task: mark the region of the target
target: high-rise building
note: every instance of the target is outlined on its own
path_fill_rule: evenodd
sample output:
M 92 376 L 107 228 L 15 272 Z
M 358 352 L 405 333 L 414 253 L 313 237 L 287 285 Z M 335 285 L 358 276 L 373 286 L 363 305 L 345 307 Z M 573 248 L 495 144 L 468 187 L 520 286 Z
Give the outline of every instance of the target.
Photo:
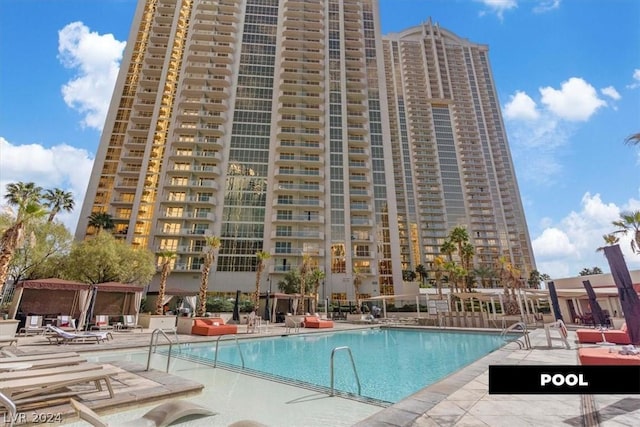
M 495 269 L 497 259 L 502 258 L 519 269 L 524 279 L 535 266 L 529 235 L 489 62 L 487 46 L 473 43 L 429 22 L 383 38 L 386 82 L 390 124 L 390 142 L 392 147 L 400 238 L 402 269 L 415 270 L 420 263 L 429 271 L 433 270 L 433 261 L 451 230 L 458 225 L 464 225 L 475 250 L 474 261 L 476 268 Z
M 254 290 L 258 250 L 269 252 L 262 288 L 273 286 L 306 259 L 325 273 L 320 296 L 336 299 L 354 299 L 354 280 L 362 297 L 403 292 L 402 271 L 430 261 L 450 226 L 467 225 L 483 259 L 500 254 L 528 269 L 533 263 L 526 226 L 485 49 L 430 25 L 382 38 L 377 0 L 139 0 L 77 230 L 79 240 L 97 232 L 87 222 L 91 212 L 108 212 L 115 222 L 114 235 L 155 252 L 174 251 L 177 255 L 169 286 L 194 290 L 199 284 L 206 235 L 217 236 L 222 240 L 211 277 L 210 291 Z

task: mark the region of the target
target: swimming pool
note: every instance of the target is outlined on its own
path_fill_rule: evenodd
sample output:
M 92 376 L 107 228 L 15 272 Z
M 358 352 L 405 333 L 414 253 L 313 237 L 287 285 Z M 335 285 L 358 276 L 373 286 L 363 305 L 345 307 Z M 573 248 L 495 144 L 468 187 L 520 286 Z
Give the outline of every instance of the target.
M 296 381 L 313 387 L 330 388 L 330 362 L 332 350 L 338 347 L 349 347 L 353 356 L 361 386 L 361 396 L 384 402 L 395 403 L 501 347 L 505 342 L 499 335 L 494 334 L 394 329 L 369 329 L 365 330 L 285 336 L 272 338 L 240 340 L 239 345 L 244 359 L 245 369 L 278 379 Z M 340 351 L 334 355 L 335 389 L 344 393 L 357 394 L 358 390 L 357 383 L 347 351 Z M 235 342 L 231 340 L 220 340 L 218 352 L 218 364 L 237 368 L 242 366 L 242 361 Z M 190 344 L 182 347 L 181 357 L 212 363 L 215 358 L 215 344 Z

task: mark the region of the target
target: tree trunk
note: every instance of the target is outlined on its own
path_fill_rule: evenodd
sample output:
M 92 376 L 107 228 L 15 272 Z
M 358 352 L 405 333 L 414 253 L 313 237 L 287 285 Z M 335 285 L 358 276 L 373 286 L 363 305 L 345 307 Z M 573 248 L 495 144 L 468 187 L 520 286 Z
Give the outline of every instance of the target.
M 208 279 L 210 268 L 210 264 L 206 262 L 203 266 L 201 281 L 199 292 L 199 301 L 198 310 L 196 316 L 200 317 L 205 315 L 206 309 L 206 302 L 208 286 Z
M 156 304 L 156 314 L 160 315 L 164 314 L 163 307 L 163 301 L 165 296 L 166 284 L 169 273 L 170 267 L 170 262 L 165 262 L 162 266 L 159 288 L 158 293 Z
M 256 276 L 255 291 L 253 301 L 254 299 L 254 306 L 256 310 L 257 310 L 259 306 L 260 290 L 260 282 L 261 276 L 264 266 L 262 261 L 259 261 L 257 268 Z
M 9 228 L 4 232 L 0 241 L 0 294 L 2 294 L 4 284 L 7 278 L 8 270 L 21 236 L 24 228 L 24 221 L 19 221 Z

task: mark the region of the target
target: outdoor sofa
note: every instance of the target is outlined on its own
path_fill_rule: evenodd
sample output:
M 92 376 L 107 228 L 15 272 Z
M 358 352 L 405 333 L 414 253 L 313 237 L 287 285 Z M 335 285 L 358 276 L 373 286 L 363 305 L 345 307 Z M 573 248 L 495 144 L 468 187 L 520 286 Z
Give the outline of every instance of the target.
M 578 355 L 581 365 L 640 365 L 640 354 L 621 354 L 618 349 L 611 347 L 586 347 L 578 349 Z
M 619 330 L 612 329 L 606 330 L 602 330 L 598 328 L 594 329 L 577 329 L 576 332 L 578 342 L 583 343 L 596 343 L 603 342 L 603 335 L 607 342 L 620 345 L 626 345 L 631 343 L 630 338 L 627 332 L 627 327 L 625 322 Z
M 225 324 L 224 319 L 217 317 L 211 317 L 213 318 L 201 319 L 195 319 L 191 330 L 191 334 L 196 335 L 212 336 L 230 334 L 236 334 L 238 329 L 237 325 L 233 325 Z
M 305 316 L 303 322 L 304 328 L 333 328 L 334 324 L 332 320 L 321 319 L 320 317 L 316 316 Z

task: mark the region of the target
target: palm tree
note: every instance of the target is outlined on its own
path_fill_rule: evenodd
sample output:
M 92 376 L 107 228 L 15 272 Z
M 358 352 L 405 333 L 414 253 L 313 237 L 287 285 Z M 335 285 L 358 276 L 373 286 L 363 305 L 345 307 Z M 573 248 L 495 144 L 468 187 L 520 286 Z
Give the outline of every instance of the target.
M 52 189 L 47 189 L 42 197 L 45 201 L 44 203 L 49 209 L 49 213 L 48 222 L 52 222 L 57 214 L 62 210 L 69 212 L 73 210 L 75 203 L 71 192 L 66 192 L 58 188 Z
M 270 254 L 265 251 L 258 251 L 256 254 L 257 261 L 256 276 L 255 291 L 253 301 L 254 299 L 254 307 L 259 307 L 260 287 L 260 283 L 261 275 L 264 269 L 264 262 L 270 258 Z
M 605 250 L 603 249 L 607 246 L 611 246 L 619 243 L 619 238 L 613 234 L 607 234 L 602 236 L 605 242 L 606 246 L 596 248 L 596 252 L 601 252 Z
M 631 248 L 634 253 L 640 254 L 640 210 L 630 212 L 624 212 L 620 214 L 620 219 L 611 223 L 615 226 L 620 228 L 612 233 L 614 234 L 626 234 L 631 231 L 633 235 L 631 239 Z
M 204 262 L 202 266 L 201 278 L 201 282 L 199 290 L 199 302 L 196 316 L 204 316 L 206 309 L 206 303 L 208 287 L 208 282 L 210 270 L 215 258 L 215 253 L 220 246 L 220 238 L 216 236 L 206 236 L 205 241 Z
M 314 311 L 315 312 L 317 311 L 319 295 L 319 290 L 320 284 L 325 277 L 325 273 L 321 270 L 317 268 L 315 268 L 311 271 L 310 280 L 314 287 L 315 302 Z
M 360 287 L 364 278 L 364 274 L 360 270 L 358 267 L 353 267 L 353 283 L 355 295 L 356 305 L 356 313 L 361 315 L 361 309 L 359 296 L 360 294 Z
M 425 282 L 425 280 L 428 274 L 428 272 L 426 268 L 423 264 L 419 264 L 418 266 L 417 264 L 415 271 L 420 277 L 421 283 L 424 284 Z
M 301 310 L 300 314 L 304 314 L 305 303 L 305 292 L 310 279 L 310 275 L 312 270 L 312 260 L 311 256 L 307 254 L 303 254 L 302 261 L 300 268 L 300 274 L 301 278 L 300 285 L 300 297 L 301 305 L 300 303 Z
M 105 212 L 93 212 L 89 217 L 88 225 L 96 228 L 100 232 L 103 230 L 111 230 L 115 228 L 115 224 L 111 215 Z
M 462 245 L 460 254 L 463 268 L 466 272 L 465 279 L 466 285 L 469 292 L 471 291 L 471 287 L 473 280 L 472 276 L 469 273 L 471 269 L 472 259 L 475 254 L 475 249 L 473 245 L 467 242 Z
M 631 135 L 624 141 L 628 144 L 631 145 L 640 145 L 640 133 L 636 133 Z
M 487 266 L 480 266 L 472 271 L 478 279 L 479 277 L 482 288 L 484 288 L 488 287 L 487 284 L 487 280 L 495 276 L 495 271 L 491 268 Z
M 438 256 L 434 258 L 433 264 L 435 276 L 435 280 L 438 293 L 439 297 L 442 298 L 442 290 L 441 281 L 444 269 L 446 262 L 442 256 Z
M 174 251 L 162 251 L 157 253 L 158 260 L 161 261 L 160 265 L 161 271 L 160 280 L 157 299 L 156 304 L 156 314 L 164 314 L 163 309 L 163 303 L 165 295 L 167 280 L 172 268 L 172 262 L 176 259 L 177 255 Z
M 15 221 L 3 233 L 0 239 L 0 293 L 2 291 L 7 275 L 10 264 L 16 250 L 19 246 L 23 237 L 24 231 L 29 222 L 34 219 L 43 216 L 45 212 L 40 204 L 41 188 L 32 183 L 27 183 L 19 182 L 6 185 L 7 192 L 4 196 L 10 206 L 16 206 Z
M 453 256 L 452 256 L 456 249 L 456 247 L 454 243 L 450 240 L 446 240 L 440 248 L 440 252 L 446 255 L 448 260 L 451 261 L 453 260 Z

